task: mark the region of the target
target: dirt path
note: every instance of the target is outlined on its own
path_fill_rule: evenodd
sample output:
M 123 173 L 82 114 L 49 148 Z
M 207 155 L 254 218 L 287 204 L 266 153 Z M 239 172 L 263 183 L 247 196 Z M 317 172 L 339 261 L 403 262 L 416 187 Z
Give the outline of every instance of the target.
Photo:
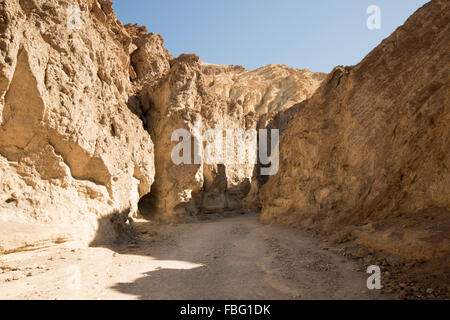
M 366 288 L 367 274 L 358 270 L 358 265 L 324 248 L 322 244 L 297 230 L 282 226 L 259 224 L 255 214 L 230 218 L 210 220 L 175 226 L 153 226 L 144 223 L 139 226 L 143 239 L 137 245 L 124 245 L 107 248 L 74 248 L 67 244 L 37 251 L 17 253 L 0 257 L 0 267 L 4 268 L 0 276 L 0 299 L 378 299 L 385 297 Z

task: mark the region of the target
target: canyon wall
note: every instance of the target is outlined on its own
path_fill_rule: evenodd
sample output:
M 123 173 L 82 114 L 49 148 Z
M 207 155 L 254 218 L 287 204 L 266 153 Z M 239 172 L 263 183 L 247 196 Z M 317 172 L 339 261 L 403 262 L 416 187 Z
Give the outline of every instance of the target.
M 388 38 L 354 67 L 336 67 L 309 100 L 289 110 L 290 115 L 278 116 L 278 126 L 284 127 L 280 140 L 280 173 L 270 178 L 260 191 L 263 222 L 277 221 L 319 231 L 336 241 L 351 237 L 375 249 L 381 249 L 415 258 L 448 257 L 450 226 L 450 175 L 449 171 L 450 155 L 450 100 L 450 53 L 448 49 L 450 41 L 450 2 L 441 0 L 434 0 L 422 7 Z
M 247 195 L 254 164 L 246 161 L 238 163 L 209 162 L 205 160 L 206 140 L 216 137 L 206 137 L 207 129 L 214 129 L 224 134 L 226 130 L 244 130 L 256 127 L 255 114 L 244 114 L 242 106 L 215 94 L 207 87 L 201 71 L 200 59 L 194 55 L 183 55 L 171 61 L 170 72 L 156 85 L 146 87 L 141 95 L 148 99 L 147 123 L 149 123 L 149 130 L 155 142 L 156 179 L 150 195 L 142 201 L 141 211 L 144 216 L 165 220 L 183 220 L 187 217 L 203 213 L 230 211 L 242 209 L 241 200 Z M 181 142 L 178 138 L 172 141 L 173 131 L 184 129 L 189 136 L 192 152 L 188 158 L 190 163 L 174 163 L 173 150 Z M 217 156 L 223 155 L 221 147 L 217 152 Z M 194 144 L 198 144 L 198 151 L 194 150 Z M 205 138 L 205 143 L 200 141 Z
M 239 155 L 237 150 L 239 142 L 248 151 L 251 145 L 251 137 L 247 136 L 240 140 L 227 134 L 227 130 L 242 131 L 259 129 L 258 122 L 260 117 L 270 110 L 272 115 L 310 97 L 324 78 L 324 74 L 288 68 L 281 65 L 271 65 L 253 71 L 249 71 L 239 66 L 225 66 L 202 63 L 196 55 L 182 55 L 178 58 L 169 60 L 170 68 L 159 81 L 146 83 L 140 93 L 140 104 L 155 145 L 156 178 L 151 193 L 141 201 L 141 213 L 152 219 L 183 221 L 188 217 L 204 213 L 215 213 L 251 209 L 257 209 L 258 176 L 255 171 L 255 163 L 250 161 L 249 154 Z M 192 164 L 174 164 L 172 151 L 180 141 L 172 141 L 172 133 L 179 129 L 185 129 L 192 137 L 192 146 L 203 137 L 212 128 L 222 135 L 223 143 L 216 162 L 205 161 L 208 145 L 215 137 L 210 137 L 200 144 L 200 149 L 197 155 L 200 161 L 193 164 L 195 155 L 191 154 Z M 227 137 L 233 138 L 236 145 L 233 159 L 224 158 L 227 152 Z M 255 143 L 254 152 L 258 151 Z
M 74 1 L 11 0 L 0 3 L 0 144 L 0 251 L 7 251 L 23 246 L 81 239 L 85 241 L 95 236 L 106 239 L 116 236 L 113 226 L 98 230 L 99 219 L 119 212 L 136 211 L 139 198 L 150 192 L 154 177 L 154 155 L 153 144 L 140 119 L 130 111 L 127 105 L 132 88 L 130 55 L 135 48 L 131 37 L 116 18 L 109 1 L 79 1 L 79 20 L 68 26 L 72 12 L 68 8 Z
M 201 62 L 198 56 L 191 54 L 185 54 L 175 59 L 165 50 L 160 36 L 146 33 L 142 28 L 135 25 L 126 25 L 127 29 L 138 49 L 132 56 L 132 62 L 138 78 L 134 80 L 135 94 L 131 100 L 131 109 L 142 118 L 155 144 L 155 159 L 156 177 L 150 194 L 142 198 L 139 206 L 141 214 L 146 218 L 163 221 L 184 221 L 200 214 L 244 211 L 248 208 L 257 209 L 257 190 L 259 185 L 256 181 L 255 163 L 249 161 L 248 154 L 238 158 L 236 145 L 234 159 L 226 159 L 227 130 L 244 131 L 258 128 L 258 118 L 269 110 L 274 114 L 306 99 L 311 96 L 325 76 L 321 73 L 313 73 L 307 70 L 298 70 L 279 65 L 271 65 L 252 71 L 247 70 L 240 66 L 213 65 Z M 197 142 L 199 150 L 190 154 L 191 163 L 174 163 L 172 152 L 181 141 L 176 139 L 172 142 L 172 133 L 181 129 L 191 136 L 192 149 Z M 208 145 L 214 141 L 214 137 L 205 137 L 211 129 L 217 130 L 217 134 L 222 136 L 223 146 L 217 150 L 216 161 L 205 161 L 208 151 Z M 251 200 L 246 199 L 251 189 Z M 249 145 L 249 136 L 243 141 Z M 240 141 L 233 137 L 236 144 Z

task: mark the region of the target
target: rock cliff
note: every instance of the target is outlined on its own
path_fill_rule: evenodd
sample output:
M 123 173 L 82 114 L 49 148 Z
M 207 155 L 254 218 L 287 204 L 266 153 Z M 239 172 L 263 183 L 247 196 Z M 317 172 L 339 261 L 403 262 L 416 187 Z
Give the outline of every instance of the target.
M 448 166 L 450 162 L 450 100 L 450 57 L 448 47 L 450 40 L 449 26 L 450 16 L 450 2 L 437 0 L 426 4 L 356 66 L 335 68 L 310 99 L 288 111 L 290 115 L 278 115 L 278 124 L 283 130 L 280 140 L 280 173 L 270 178 L 260 191 L 263 221 L 278 221 L 321 231 L 328 237 L 337 241 L 347 238 L 352 238 L 370 247 L 419 259 L 449 256 L 450 212 L 450 175 Z
M 142 215 L 164 220 L 183 220 L 187 217 L 202 213 L 232 211 L 242 209 L 242 200 L 248 193 L 253 171 L 254 164 L 247 161 L 224 163 L 223 158 L 215 158 L 219 161 L 206 161 L 207 143 L 212 143 L 215 136 L 206 137 L 208 130 L 216 130 L 216 134 L 223 136 L 225 142 L 226 130 L 247 130 L 256 127 L 256 115 L 252 113 L 245 113 L 242 106 L 229 99 L 216 94 L 208 87 L 201 69 L 201 63 L 196 55 L 183 55 L 170 62 L 170 71 L 158 84 L 145 87 L 141 94 L 144 100 L 147 99 L 149 108 L 146 114 L 150 132 L 155 144 L 156 179 L 151 192 L 141 203 Z M 173 141 L 172 134 L 177 130 L 184 130 L 189 134 L 190 152 L 188 163 L 175 163 L 173 151 L 180 142 L 178 138 Z M 215 156 L 220 157 L 225 154 L 224 142 L 216 151 Z
M 127 105 L 132 88 L 131 80 L 134 72 L 129 55 L 135 50 L 131 37 L 116 18 L 109 1 L 78 1 L 79 12 L 71 10 L 69 2 L 60 1 L 13 0 L 0 2 L 0 230 L 0 251 L 7 251 L 23 246 L 70 240 L 90 239 L 98 232 L 102 232 L 101 239 L 115 237 L 113 228 L 98 229 L 99 219 L 128 210 L 136 211 L 139 198 L 149 192 L 154 178 L 154 155 L 153 144 L 140 119 L 131 113 Z

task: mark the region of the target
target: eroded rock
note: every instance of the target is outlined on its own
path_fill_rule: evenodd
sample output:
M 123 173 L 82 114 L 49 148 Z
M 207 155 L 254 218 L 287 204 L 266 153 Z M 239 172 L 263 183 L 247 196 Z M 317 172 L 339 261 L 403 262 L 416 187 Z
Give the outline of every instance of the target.
M 42 241 L 73 240 L 90 241 L 98 232 L 98 220 L 112 213 L 131 209 L 136 212 L 138 199 L 149 192 L 154 178 L 153 144 L 140 119 L 129 110 L 127 104 L 132 88 L 130 77 L 131 64 L 130 57 L 132 38 L 113 14 L 110 1 L 79 1 L 79 28 L 70 28 L 67 24 L 70 12 L 68 2 L 54 1 L 13 1 L 1 1 L 0 72 L 0 225 L 0 252 Z M 102 233 L 105 239 L 116 236 L 114 234 Z
M 419 10 L 357 65 L 353 67 L 337 67 L 328 77 L 312 98 L 300 105 L 293 116 L 286 118 L 280 140 L 280 173 L 270 178 L 260 191 L 263 221 L 277 221 L 319 229 L 332 235 L 345 227 L 357 228 L 372 221 L 379 221 L 395 227 L 394 235 L 389 242 L 396 241 L 392 246 L 375 245 L 377 237 L 373 235 L 359 236 L 360 240 L 366 239 L 370 246 L 390 250 L 396 248 L 407 256 L 409 250 L 399 250 L 409 246 L 416 248 L 417 256 L 429 258 L 434 255 L 427 250 L 419 250 L 420 241 L 439 241 L 439 254 L 448 255 L 450 248 L 448 237 L 442 236 L 449 231 L 450 185 L 450 151 L 449 147 L 450 129 L 449 75 L 450 71 L 448 24 L 450 20 L 448 1 L 435 0 L 429 3 Z M 426 213 L 440 218 L 439 226 L 424 232 L 408 232 L 401 222 L 390 221 L 396 217 L 403 217 L 409 221 L 415 217 L 420 217 Z
M 142 201 L 142 208 L 143 214 L 157 219 L 168 220 L 182 220 L 187 216 L 194 216 L 200 213 L 219 212 L 237 210 L 242 208 L 242 199 L 247 195 L 252 177 L 253 165 L 245 162 L 238 164 L 206 163 L 204 155 L 204 149 L 197 154 L 199 161 L 194 161 L 194 153 L 191 158 L 191 164 L 175 164 L 172 155 L 174 149 L 179 142 L 172 140 L 172 135 L 175 130 L 183 129 L 192 136 L 192 147 L 195 139 L 203 137 L 208 129 L 215 129 L 221 132 L 228 130 L 244 130 L 256 127 L 256 114 L 251 113 L 245 114 L 242 107 L 230 100 L 216 94 L 210 90 L 206 84 L 199 59 L 196 55 L 182 55 L 172 61 L 169 73 L 156 85 L 151 84 L 143 91 L 142 96 L 147 99 L 150 106 L 147 115 L 147 121 L 150 125 L 149 129 L 155 143 L 156 178 L 150 195 Z
M 311 97 L 325 78 L 326 74 L 312 72 L 306 69 L 295 69 L 282 65 L 273 64 L 254 70 L 248 70 L 239 66 L 226 66 L 202 63 L 202 72 L 205 76 L 205 80 L 213 92 L 220 96 L 228 98 L 243 106 L 244 113 L 254 112 L 261 114 L 283 111 Z

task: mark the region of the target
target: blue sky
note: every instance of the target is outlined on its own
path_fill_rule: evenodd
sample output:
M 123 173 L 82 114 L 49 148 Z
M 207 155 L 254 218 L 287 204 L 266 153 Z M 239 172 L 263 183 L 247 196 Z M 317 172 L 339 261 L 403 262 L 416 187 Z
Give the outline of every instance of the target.
M 422 0 L 278 0 L 113 0 L 115 10 L 119 19 L 124 23 L 136 23 L 147 26 L 150 32 L 161 34 L 165 40 L 165 46 L 175 56 L 185 53 L 197 53 L 201 60 L 209 63 L 241 65 L 252 70 L 271 63 L 280 63 L 296 68 L 307 68 L 313 71 L 330 72 L 335 65 L 353 65 L 357 63 L 419 8 L 428 1 Z M 365 24 L 369 16 L 366 12 L 369 5 L 378 5 L 381 10 L 381 30 L 369 30 Z

